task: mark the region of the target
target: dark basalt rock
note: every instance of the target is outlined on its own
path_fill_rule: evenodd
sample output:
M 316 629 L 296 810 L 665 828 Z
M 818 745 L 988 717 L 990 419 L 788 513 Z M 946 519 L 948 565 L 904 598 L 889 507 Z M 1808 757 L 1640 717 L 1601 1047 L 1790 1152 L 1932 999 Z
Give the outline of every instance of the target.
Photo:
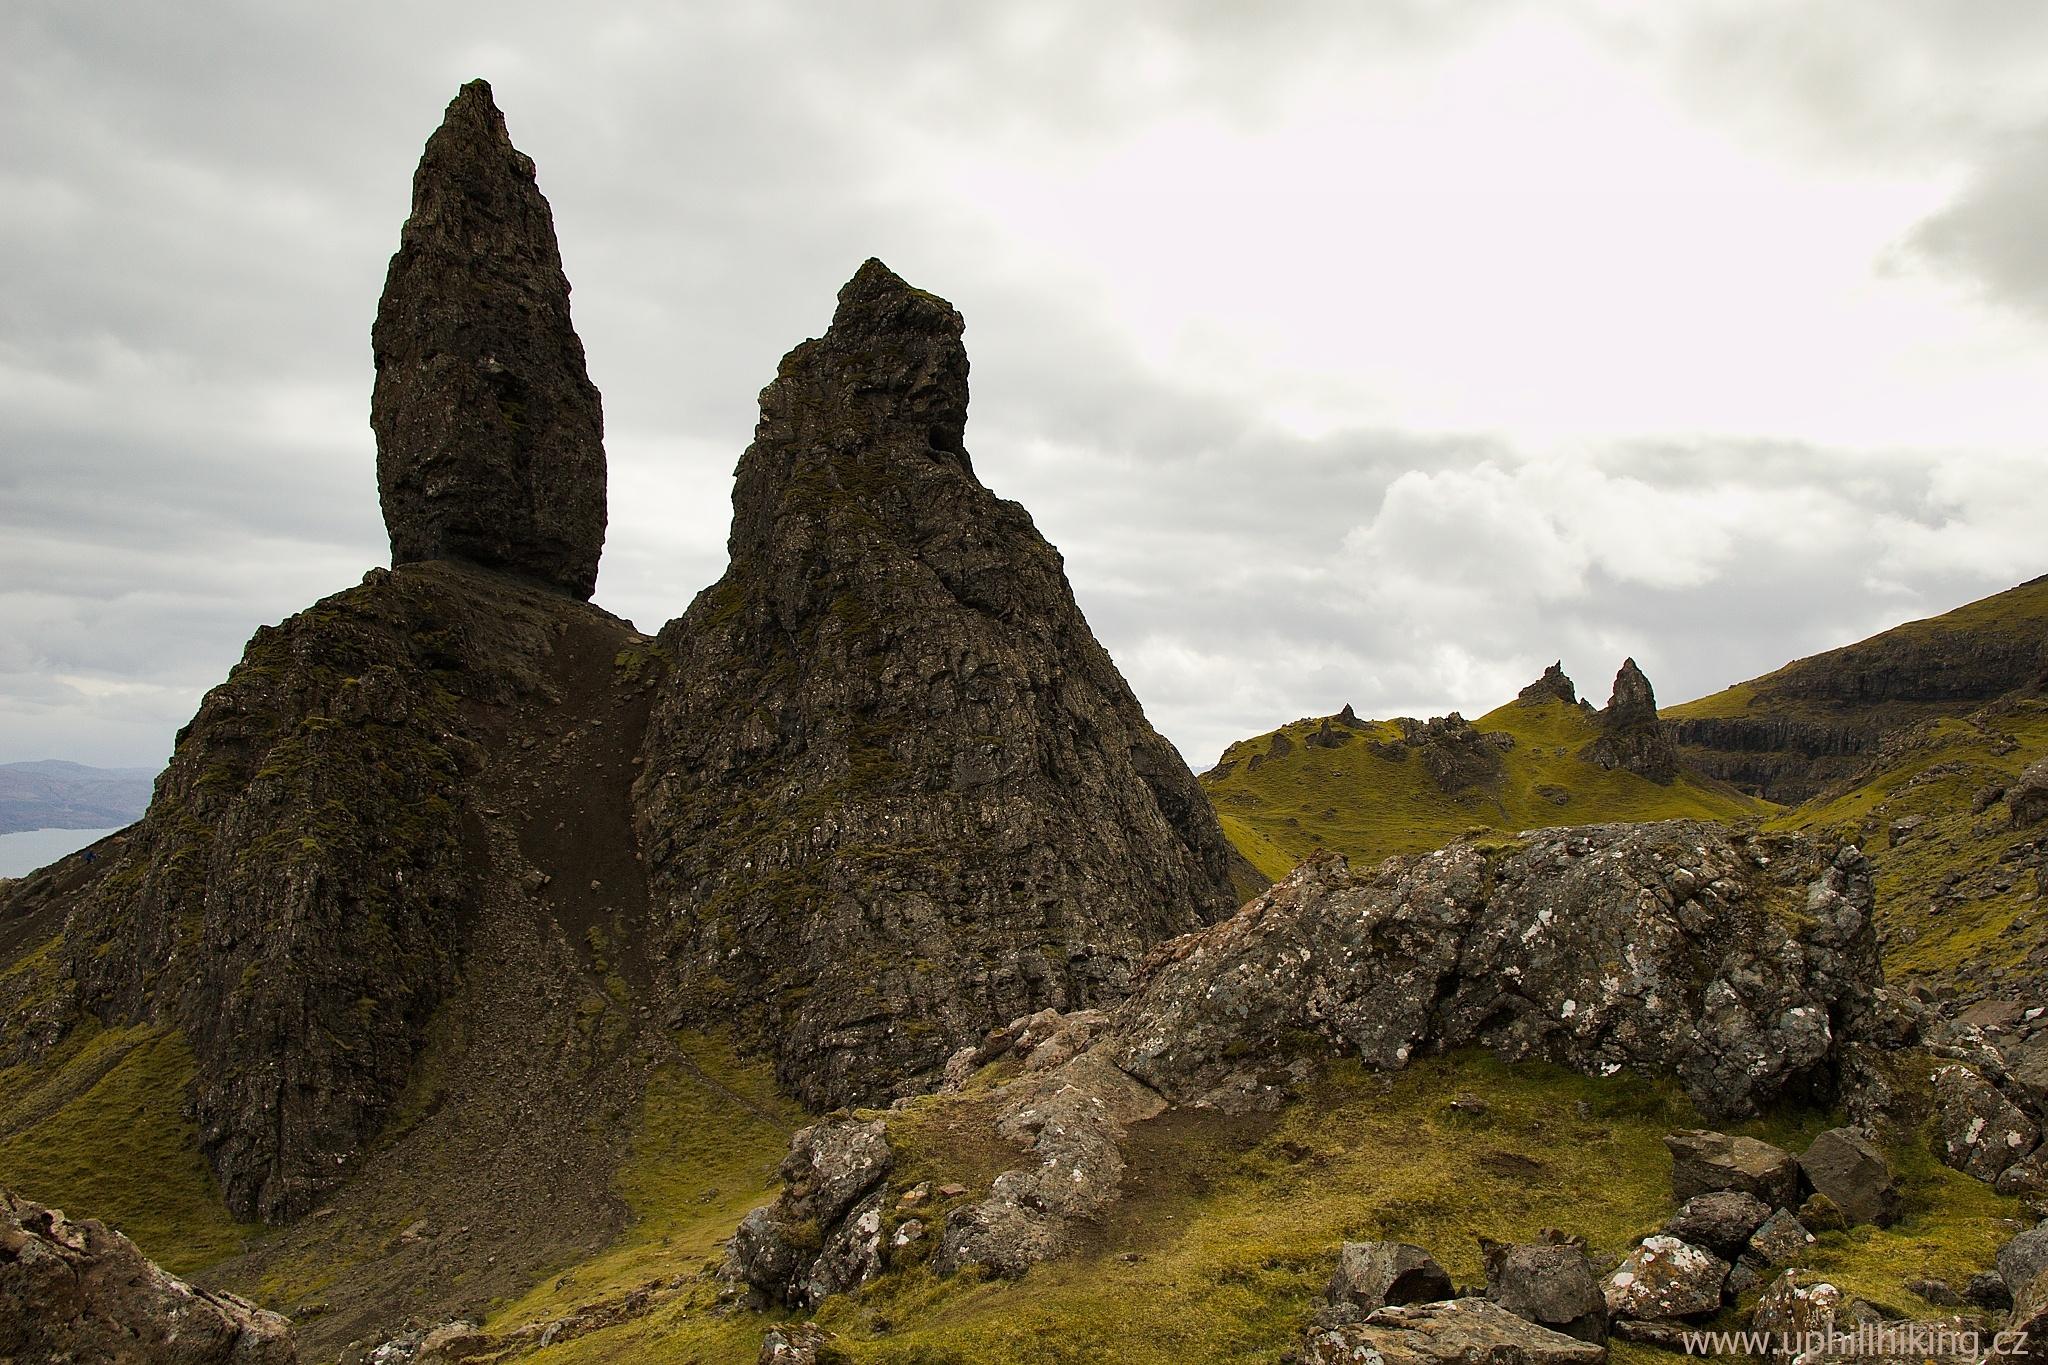
M 1675 745 L 1659 723 L 1653 687 L 1632 658 L 1625 660 L 1616 677 L 1610 702 L 1598 715 L 1603 732 L 1583 750 L 1583 757 L 1604 769 L 1624 769 L 1659 783 L 1671 783 L 1680 769 Z
M 594 589 L 606 524 L 606 473 L 599 394 L 587 376 L 583 348 L 571 324 L 568 294 L 548 203 L 536 187 L 533 162 L 513 146 L 487 83 L 465 84 L 428 143 L 414 179 L 412 209 L 389 269 L 372 336 L 377 375 L 370 416 L 378 447 L 378 484 L 395 565 L 436 558 L 461 559 L 539 579 L 587 600 Z
M 1394 722 L 1401 730 L 1400 739 L 1371 746 L 1378 756 L 1404 762 L 1411 754 L 1418 756 L 1433 783 L 1447 795 L 1498 782 L 1504 771 L 1503 751 L 1513 744 L 1512 736 L 1499 732 L 1481 732 L 1459 713 L 1422 721 L 1403 716 Z
M 761 421 L 736 473 L 730 568 L 659 640 L 675 663 L 651 724 L 637 802 L 682 1015 L 736 1025 L 745 1043 L 774 1050 L 782 1080 L 816 1107 L 885 1099 L 932 1085 L 950 1052 L 1020 1014 L 1117 1000 L 1145 949 L 1229 911 L 1234 858 L 1192 773 L 1154 729 L 1075 605 L 1058 556 L 1018 505 L 998 499 L 978 481 L 964 444 L 969 375 L 959 313 L 871 259 L 844 288 L 830 330 L 790 351 L 761 400 Z

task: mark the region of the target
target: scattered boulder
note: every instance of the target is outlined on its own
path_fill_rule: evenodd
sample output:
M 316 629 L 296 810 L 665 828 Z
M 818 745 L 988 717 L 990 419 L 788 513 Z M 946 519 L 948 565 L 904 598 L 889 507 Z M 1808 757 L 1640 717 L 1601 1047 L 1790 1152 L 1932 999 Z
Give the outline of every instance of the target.
M 2013 1237 L 1998 1252 L 1996 1262 L 1999 1276 L 2015 1297 L 2039 1275 L 2048 1270 L 2048 1221 L 2043 1221 Z
M 1765 1266 L 1782 1266 L 1796 1264 L 1815 1241 L 1814 1237 L 1790 1210 L 1780 1208 L 1752 1236 L 1748 1245 L 1748 1252 Z
M 2017 829 L 2030 827 L 2048 818 L 2048 758 L 2033 763 L 2010 785 L 2005 793 L 2012 827 Z
M 1732 1261 L 1747 1248 L 1750 1237 L 1772 1214 L 1771 1206 L 1745 1190 L 1715 1190 L 1691 1196 L 1664 1225 L 1663 1232 L 1682 1241 L 1706 1248 L 1722 1259 Z
M 2013 1198 L 2038 1198 L 2048 1195 L 2048 1144 L 2043 1144 L 1999 1174 L 1993 1184 L 1997 1194 Z
M 1426 1250 L 1406 1243 L 1376 1241 L 1343 1243 L 1336 1269 L 1323 1294 L 1325 1303 L 1343 1321 L 1359 1320 L 1386 1306 L 1434 1302 L 1453 1298 L 1454 1290 L 1450 1277 Z
M 0 1190 L 0 1361 L 94 1362 L 100 1365 L 295 1365 L 298 1359 L 287 1321 L 236 1296 L 199 1289 L 164 1272 L 142 1255 L 126 1237 L 94 1220 L 72 1222 L 62 1213 Z
M 377 373 L 370 414 L 378 449 L 378 485 L 395 565 L 452 557 L 542 580 L 586 601 L 594 590 L 607 518 L 601 402 L 570 319 L 569 295 L 548 203 L 536 186 L 533 162 L 513 146 L 486 81 L 464 85 L 426 146 L 413 183 L 412 209 L 391 262 L 371 338 Z
M 1943 1066 L 1933 1077 L 1935 1109 L 1942 1143 L 1941 1155 L 1948 1165 L 1987 1183 L 1996 1181 L 2000 1175 L 2034 1150 L 2041 1134 L 2031 1118 L 1974 1069 L 1962 1064 Z
M 2012 1291 L 2001 1275 L 1992 1271 L 1984 1271 L 1973 1275 L 1961 1291 L 1962 1298 L 1968 1303 L 1976 1307 L 1995 1312 L 2009 1311 L 2013 1303 Z
M 1797 1269 L 1785 1271 L 1762 1292 L 1752 1312 L 1751 1331 L 1768 1339 L 1773 1346 L 1765 1358 L 1774 1365 L 1785 1365 L 1795 1353 L 1781 1348 L 1795 1343 L 1820 1339 L 1833 1332 L 1845 1298 L 1837 1286 L 1807 1277 Z
M 2003 1359 L 2035 1365 L 2048 1361 L 2048 1270 L 2041 1270 L 2022 1284 L 2011 1286 L 2012 1306 L 2006 1324 L 2005 1340 L 2009 1345 Z
M 1798 1222 L 1808 1230 L 1814 1232 L 1843 1231 L 1850 1227 L 1850 1221 L 1838 1205 L 1824 1194 L 1815 1193 L 1808 1196 L 1796 1212 L 1795 1216 Z
M 1487 1300 L 1464 1298 L 1444 1302 L 1387 1306 L 1360 1323 L 1310 1328 L 1298 1356 L 1302 1365 L 1469 1365 L 1490 1361 L 1498 1365 L 1604 1365 L 1606 1349 L 1532 1323 Z
M 1868 1139 L 1853 1129 L 1837 1128 L 1820 1133 L 1798 1160 L 1799 1170 L 1815 1193 L 1830 1200 L 1850 1224 L 1872 1223 L 1886 1227 L 1897 1218 L 1899 1203 L 1897 1185 L 1887 1160 Z
M 1667 1320 L 1705 1317 L 1719 1310 L 1730 1268 L 1727 1262 L 1707 1251 L 1667 1235 L 1653 1235 L 1640 1242 L 1605 1281 L 1603 1292 L 1609 1317 L 1616 1319 Z
M 1783 1208 L 1797 1203 L 1799 1167 L 1791 1155 L 1777 1147 L 1753 1138 L 1703 1130 L 1688 1130 L 1667 1136 L 1664 1140 L 1674 1159 L 1672 1180 L 1674 1197 L 1683 1202 L 1698 1194 L 1717 1191 L 1738 1191 L 1752 1195 L 1770 1208 Z
M 1583 1244 L 1565 1239 L 1528 1244 L 1483 1244 L 1488 1298 L 1518 1316 L 1586 1342 L 1602 1342 L 1607 1336 L 1607 1307 L 1603 1291 Z

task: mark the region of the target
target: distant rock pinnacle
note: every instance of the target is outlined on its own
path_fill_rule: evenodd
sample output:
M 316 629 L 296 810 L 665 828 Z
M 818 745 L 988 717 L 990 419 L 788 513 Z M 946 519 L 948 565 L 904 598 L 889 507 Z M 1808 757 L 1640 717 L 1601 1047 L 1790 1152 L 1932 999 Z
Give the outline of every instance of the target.
M 959 312 L 870 259 L 843 289 L 828 332 L 791 350 L 762 396 L 760 423 L 736 473 L 730 570 L 659 637 L 672 666 L 650 719 L 637 811 L 660 922 L 673 927 L 653 949 L 672 964 L 686 1015 L 733 1026 L 747 1045 L 773 1050 L 783 1081 L 820 1109 L 930 1088 L 951 1052 L 1027 1012 L 1108 1003 L 1128 991 L 1135 963 L 1155 944 L 1231 911 L 1233 856 L 1191 772 L 1153 727 L 1077 608 L 1059 558 L 1019 505 L 996 498 L 976 477 L 964 446 L 969 374 Z
M 1598 714 L 1603 733 L 1586 748 L 1585 757 L 1606 769 L 1622 768 L 1661 783 L 1670 782 L 1677 775 L 1679 764 L 1675 746 L 1659 721 L 1653 687 L 1632 658 L 1625 660 L 1617 674 L 1608 706 Z
M 377 438 L 379 490 L 395 564 L 448 557 L 538 578 L 587 600 L 594 588 L 606 524 L 606 492 L 600 396 L 586 374 L 584 350 L 575 332 L 550 209 L 536 184 L 533 162 L 513 146 L 486 81 L 464 85 L 427 145 L 414 179 L 412 211 L 389 269 L 372 336 L 377 375 L 370 419 Z

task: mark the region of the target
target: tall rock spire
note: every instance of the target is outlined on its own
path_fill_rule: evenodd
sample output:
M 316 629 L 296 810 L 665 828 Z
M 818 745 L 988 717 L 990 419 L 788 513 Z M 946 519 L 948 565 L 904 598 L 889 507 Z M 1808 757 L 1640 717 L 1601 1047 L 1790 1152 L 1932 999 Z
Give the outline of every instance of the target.
M 395 564 L 442 558 L 461 559 L 543 580 L 586 600 L 594 589 L 606 523 L 606 492 L 600 395 L 587 377 L 583 347 L 574 330 L 551 212 L 536 184 L 533 162 L 514 147 L 486 81 L 463 85 L 425 149 L 414 180 L 412 209 L 387 276 L 372 336 L 377 375 L 370 414 L 378 445 L 378 484 Z
M 1153 727 L 1077 607 L 1058 556 L 1019 505 L 999 499 L 978 481 L 964 446 L 968 369 L 959 312 L 870 259 L 842 290 L 830 330 L 788 353 L 762 397 L 760 423 L 737 471 L 729 572 L 660 637 L 673 666 L 650 720 L 637 816 L 683 1014 L 737 1027 L 744 1041 L 774 1052 L 783 1081 L 820 1108 L 927 1088 L 954 1049 L 1027 1012 L 1115 1001 L 1148 948 L 1233 909 L 1233 856 L 1191 772 Z

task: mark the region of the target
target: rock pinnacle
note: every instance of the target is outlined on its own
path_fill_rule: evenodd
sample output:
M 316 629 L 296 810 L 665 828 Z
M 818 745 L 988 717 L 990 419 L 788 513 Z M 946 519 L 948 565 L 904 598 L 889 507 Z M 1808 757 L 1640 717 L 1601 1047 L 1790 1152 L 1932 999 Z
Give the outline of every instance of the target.
M 545 581 L 586 600 L 593 592 L 607 519 L 600 396 L 586 374 L 584 350 L 574 330 L 551 212 L 536 184 L 533 162 L 514 147 L 486 81 L 463 85 L 425 149 L 414 179 L 412 209 L 391 262 L 372 335 L 377 374 L 370 415 L 378 446 L 378 484 L 395 564 L 440 558 L 466 560 Z

